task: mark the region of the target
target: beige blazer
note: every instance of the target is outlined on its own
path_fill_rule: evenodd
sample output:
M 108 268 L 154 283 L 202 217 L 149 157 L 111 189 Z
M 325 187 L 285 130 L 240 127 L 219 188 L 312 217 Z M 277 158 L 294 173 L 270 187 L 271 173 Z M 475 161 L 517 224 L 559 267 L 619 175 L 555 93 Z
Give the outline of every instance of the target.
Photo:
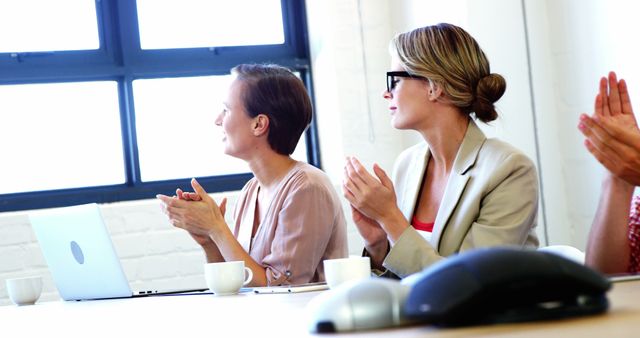
M 443 258 L 470 249 L 489 246 L 512 245 L 524 247 L 538 247 L 538 240 L 534 231 L 538 209 L 538 186 L 537 173 L 533 163 L 527 156 L 507 143 L 494 139 L 487 139 L 475 123 L 471 120 L 457 155 L 439 208 L 430 242 L 426 240 L 412 227 L 407 228 L 390 250 L 382 265 L 401 278 L 417 272 Z M 430 153 L 428 145 L 423 142 L 404 151 L 396 161 L 392 177 L 394 184 L 398 205 L 407 220 L 412 218 Z

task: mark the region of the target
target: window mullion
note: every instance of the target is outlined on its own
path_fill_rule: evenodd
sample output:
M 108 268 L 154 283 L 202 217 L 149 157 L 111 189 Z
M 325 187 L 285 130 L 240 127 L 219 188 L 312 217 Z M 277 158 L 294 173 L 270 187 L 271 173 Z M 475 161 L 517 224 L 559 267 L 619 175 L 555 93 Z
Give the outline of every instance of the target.
M 132 92 L 132 80 L 130 76 L 125 76 L 118 81 L 118 90 L 121 121 L 121 126 L 123 141 L 123 151 L 125 162 L 126 184 L 129 186 L 134 186 L 140 184 L 141 180 L 140 175 L 140 168 L 138 154 L 136 129 L 135 126 L 135 117 L 134 98 Z

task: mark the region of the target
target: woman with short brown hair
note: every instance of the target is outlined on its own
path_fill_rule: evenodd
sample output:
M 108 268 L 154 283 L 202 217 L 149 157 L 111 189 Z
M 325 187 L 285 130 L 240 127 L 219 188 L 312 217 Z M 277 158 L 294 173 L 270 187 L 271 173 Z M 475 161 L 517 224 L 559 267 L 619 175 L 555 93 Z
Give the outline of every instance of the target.
M 222 110 L 215 123 L 223 128 L 225 153 L 246 161 L 254 176 L 243 188 L 235 207 L 233 223 L 229 227 L 224 218 L 226 198 L 219 206 L 194 179 L 191 184 L 196 192 L 183 192 L 178 189 L 175 197 L 157 195 L 163 201 L 163 208 L 173 226 L 187 230 L 203 249 L 209 262 L 242 260 L 253 272 L 252 286 L 295 284 L 324 281 L 323 260 L 347 257 L 346 223 L 339 198 L 326 174 L 307 163 L 295 161 L 290 157 L 312 117 L 311 101 L 301 81 L 288 69 L 274 65 L 240 65 L 231 70 L 234 77 Z

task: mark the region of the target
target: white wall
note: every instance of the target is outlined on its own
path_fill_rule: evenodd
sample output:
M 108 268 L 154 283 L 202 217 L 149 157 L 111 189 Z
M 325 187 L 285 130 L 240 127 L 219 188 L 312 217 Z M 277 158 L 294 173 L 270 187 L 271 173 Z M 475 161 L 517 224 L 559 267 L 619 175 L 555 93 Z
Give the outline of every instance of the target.
M 547 218 L 551 243 L 570 244 L 584 249 L 589 229 L 597 204 L 603 170 L 583 147 L 583 137 L 576 129 L 579 113 L 593 113 L 593 102 L 597 89 L 598 79 L 610 70 L 616 70 L 629 81 L 632 100 L 640 82 L 640 68 L 637 63 L 639 48 L 637 43 L 638 21 L 635 17 L 640 7 L 636 2 L 627 0 L 602 1 L 566 0 L 526 0 L 525 4 L 530 41 L 532 77 L 540 144 L 541 164 L 547 209 Z
M 382 91 L 385 87 L 385 76 L 390 60 L 387 50 L 388 43 L 392 35 L 388 14 L 390 10 L 388 0 L 371 0 L 361 1 L 353 0 L 341 1 L 307 0 L 308 11 L 317 117 L 320 133 L 323 167 L 337 185 L 342 181 L 344 160 L 345 156 L 357 156 L 370 166 L 376 161 L 385 169 L 391 170 L 395 157 L 405 146 L 402 142 L 402 134 L 390 127 L 387 105 L 382 96 Z
M 596 203 L 602 171 L 582 147 L 582 139 L 575 128 L 579 112 L 590 112 L 598 77 L 610 69 L 617 69 L 628 79 L 632 94 L 640 88 L 639 47 L 633 34 L 638 31 L 633 0 L 485 0 L 481 1 L 461 0 L 307 0 L 317 114 L 323 166 L 339 189 L 345 155 L 356 155 L 369 166 L 376 162 L 389 171 L 399 152 L 419 139 L 409 132 L 399 132 L 390 127 L 386 104 L 381 96 L 389 61 L 387 49 L 389 39 L 397 33 L 420 26 L 445 21 L 463 26 L 477 39 L 489 57 L 493 71 L 505 75 L 508 85 L 507 92 L 498 105 L 502 118 L 485 129 L 488 134 L 502 138 L 522 149 L 533 159 L 539 154 L 550 244 L 569 244 L 583 248 Z M 199 249 L 184 232 L 171 227 L 160 212 L 156 200 L 107 204 L 103 206 L 106 222 L 129 279 L 136 285 L 142 287 L 151 281 L 180 286 L 203 286 L 202 267 L 204 260 Z M 57 293 L 24 212 L 0 213 L 0 279 L 41 273 L 45 278 L 44 300 L 57 299 Z M 350 251 L 356 255 L 361 250 L 361 240 L 350 224 Z M 0 283 L 0 305 L 7 304 L 5 284 Z M 530 69 L 527 60 L 526 31 L 529 35 Z M 542 216 L 537 234 L 544 238 Z

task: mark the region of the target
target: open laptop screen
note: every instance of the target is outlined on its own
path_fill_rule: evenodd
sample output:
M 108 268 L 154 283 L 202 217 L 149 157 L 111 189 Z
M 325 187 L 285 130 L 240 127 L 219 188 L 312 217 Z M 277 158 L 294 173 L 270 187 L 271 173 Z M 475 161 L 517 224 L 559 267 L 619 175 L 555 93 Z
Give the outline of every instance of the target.
M 65 300 L 73 300 L 127 297 L 132 296 L 132 292 L 112 243 L 110 236 L 103 221 L 98 205 L 94 203 L 68 207 L 35 211 L 29 214 L 29 218 L 60 295 Z

